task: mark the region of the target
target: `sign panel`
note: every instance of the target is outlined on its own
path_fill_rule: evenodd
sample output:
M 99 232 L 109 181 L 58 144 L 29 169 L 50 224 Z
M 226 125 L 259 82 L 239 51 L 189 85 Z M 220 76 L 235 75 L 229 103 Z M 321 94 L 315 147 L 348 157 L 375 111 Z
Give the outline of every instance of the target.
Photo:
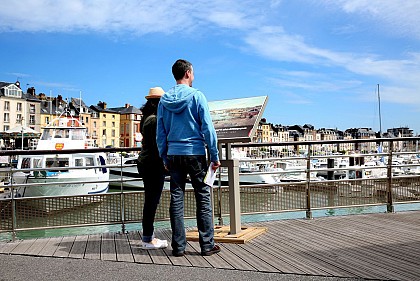
M 249 142 L 255 132 L 264 110 L 269 96 L 257 96 L 259 97 L 254 97 L 216 101 L 208 102 L 210 112 L 219 142 Z

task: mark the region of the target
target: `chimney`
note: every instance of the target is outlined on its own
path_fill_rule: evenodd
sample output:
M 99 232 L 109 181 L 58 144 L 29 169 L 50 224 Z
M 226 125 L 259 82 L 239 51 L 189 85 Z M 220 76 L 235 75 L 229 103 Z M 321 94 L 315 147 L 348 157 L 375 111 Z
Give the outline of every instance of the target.
M 36 92 L 34 87 L 31 87 L 27 89 L 27 94 L 30 94 L 31 96 L 35 96 L 35 94 Z
M 130 104 L 126 103 L 125 106 L 125 108 L 129 108 L 130 106 Z
M 107 103 L 105 102 L 99 101 L 99 103 L 97 104 L 100 108 L 105 109 L 106 109 Z

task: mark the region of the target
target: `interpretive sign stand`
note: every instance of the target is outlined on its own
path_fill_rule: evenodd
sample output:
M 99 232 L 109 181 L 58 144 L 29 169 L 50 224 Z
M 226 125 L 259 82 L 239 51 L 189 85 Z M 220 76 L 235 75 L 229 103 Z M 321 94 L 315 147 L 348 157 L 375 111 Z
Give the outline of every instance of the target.
M 239 163 L 238 159 L 232 159 L 231 154 L 231 143 L 244 142 L 250 142 L 257 129 L 267 102 L 268 98 L 267 96 L 252 97 L 228 100 L 209 102 L 209 108 L 218 138 L 219 144 L 219 149 L 224 143 L 225 149 L 225 158 L 221 161 L 223 166 L 228 168 L 229 199 L 230 217 L 230 232 L 222 237 L 215 236 L 216 240 L 223 238 L 226 243 L 230 238 L 237 242 L 243 240 L 245 233 L 247 237 L 252 237 L 266 231 L 258 228 L 249 229 L 241 227 L 240 189 L 239 182 Z M 220 151 L 220 155 L 224 154 Z M 223 234 L 222 230 L 219 234 Z

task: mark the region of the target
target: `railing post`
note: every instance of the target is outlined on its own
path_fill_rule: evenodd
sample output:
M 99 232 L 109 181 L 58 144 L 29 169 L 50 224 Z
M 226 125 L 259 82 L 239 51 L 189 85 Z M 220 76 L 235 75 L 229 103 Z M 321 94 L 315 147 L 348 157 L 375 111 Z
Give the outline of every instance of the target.
M 230 159 L 228 160 L 222 160 L 222 165 L 228 168 L 229 199 L 230 221 L 230 234 L 232 235 L 237 234 L 241 232 L 241 218 L 240 197 L 239 174 L 239 160 L 235 159 Z
M 311 155 L 310 157 L 311 151 L 311 145 L 308 145 L 307 162 L 307 169 L 306 191 L 306 218 L 308 219 L 312 219 L 311 203 L 310 188 L 310 172 L 311 165 L 310 160 L 311 162 Z
M 125 204 L 124 197 L 123 178 L 123 156 L 121 152 L 120 154 L 120 181 L 121 179 L 120 188 L 120 207 L 121 225 L 121 233 L 123 233 L 123 235 L 126 231 L 125 226 Z
M 15 193 L 13 183 L 13 174 L 12 157 L 9 157 L 10 177 L 10 181 L 11 201 L 11 205 L 12 225 L 12 241 L 15 241 L 16 239 L 17 218 L 16 212 L 16 208 Z
M 393 154 L 392 156 L 393 148 L 393 140 L 389 141 L 388 163 L 387 166 L 387 193 L 386 191 L 387 197 L 387 212 L 389 213 L 393 213 L 394 211 L 393 201 L 392 190 L 392 160 Z

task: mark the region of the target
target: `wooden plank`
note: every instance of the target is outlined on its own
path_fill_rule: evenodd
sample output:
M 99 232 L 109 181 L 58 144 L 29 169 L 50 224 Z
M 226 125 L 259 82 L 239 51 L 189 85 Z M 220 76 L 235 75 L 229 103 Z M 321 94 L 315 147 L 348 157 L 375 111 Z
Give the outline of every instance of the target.
M 32 245 L 36 240 L 37 239 L 31 239 L 27 240 L 22 240 L 21 243 L 14 248 L 10 253 L 11 254 L 24 254 Z
M 198 255 L 207 262 L 210 266 L 214 268 L 227 269 L 233 269 L 232 265 L 228 263 L 228 262 L 221 257 L 220 253 L 210 256 L 201 256 L 201 249 L 198 242 L 189 242 L 189 243 L 191 246 L 197 252 L 197 256 Z
M 378 250 L 385 247 L 381 245 L 375 245 L 374 241 L 371 240 L 367 241 L 368 245 L 363 245 L 361 238 L 357 237 L 350 237 L 361 241 L 358 243 L 349 243 L 342 238 L 347 236 L 330 235 L 324 230 L 315 227 L 307 226 L 306 229 L 318 234 L 317 245 L 320 249 L 315 249 L 313 250 L 322 252 L 329 251 L 334 251 L 341 259 L 358 263 L 369 264 L 371 268 L 375 268 L 378 273 L 383 274 L 391 278 L 397 279 L 403 276 L 405 276 L 410 279 L 419 276 L 416 272 L 412 272 L 410 262 L 412 261 L 407 261 L 401 264 L 401 257 L 394 257 L 382 253 Z M 394 252 L 399 246 L 397 243 L 396 245 L 390 244 L 386 246 L 390 252 Z M 368 233 L 371 229 L 365 229 L 364 234 Z
M 82 235 L 84 236 L 76 236 L 73 246 L 69 254 L 69 257 L 74 258 L 80 259 L 84 258 L 86 248 L 88 237 L 87 235 Z
M 217 254 L 231 266 L 235 269 L 242 270 L 251 270 L 255 271 L 256 269 L 250 264 L 243 260 L 234 253 L 227 248 L 226 247 L 227 244 L 218 244 L 221 248 L 221 252 Z
M 49 239 L 47 243 L 44 247 L 38 254 L 40 256 L 49 256 L 49 257 L 53 256 L 55 252 L 58 248 L 63 238 L 64 237 L 53 237 Z
M 22 242 L 22 240 L 17 240 L 15 241 L 11 241 L 3 244 L 1 248 L 0 249 L 0 254 L 8 254 Z
M 48 238 L 39 238 L 41 239 L 36 239 L 34 243 L 31 246 L 25 253 L 25 255 L 38 255 L 41 251 L 47 244 L 50 239 Z
M 252 265 L 257 271 L 276 272 L 280 272 L 280 270 L 253 254 L 251 247 L 247 247 L 243 245 L 240 245 L 227 243 L 223 245 L 231 251 L 242 260 L 242 261 Z
M 418 240 L 411 242 L 407 242 L 407 239 L 403 238 L 403 239 L 398 235 L 389 235 L 390 231 L 386 231 L 386 237 L 377 236 L 376 228 L 373 232 L 372 228 L 366 228 L 365 224 L 359 225 L 350 224 L 357 230 L 349 231 L 345 229 L 337 232 L 338 233 L 330 236 L 332 240 L 337 237 L 347 240 L 345 241 L 338 240 L 337 243 L 343 246 L 348 245 L 350 240 L 353 245 L 355 244 L 361 247 L 365 247 L 368 249 L 375 248 L 371 251 L 376 256 L 382 256 L 386 259 L 394 257 L 400 260 L 404 260 L 410 263 L 412 262 L 420 266 L 420 261 L 418 258 L 418 252 L 414 251 L 408 251 L 412 245 L 416 245 Z M 324 227 L 317 227 L 317 233 L 322 233 L 326 235 L 331 234 L 328 226 Z M 398 245 L 398 247 L 389 248 L 390 244 Z M 409 248 L 403 249 L 405 244 Z
M 66 236 L 62 238 L 58 247 L 54 253 L 53 256 L 56 257 L 68 257 L 72 247 L 75 240 L 75 237 L 73 236 Z
M 101 248 L 101 259 L 104 260 L 116 261 L 117 260 L 116 255 L 115 243 L 114 238 L 114 234 L 110 233 L 105 233 L 102 235 Z
M 347 271 L 325 263 L 320 263 L 318 258 L 308 255 L 304 255 L 300 249 L 294 245 L 300 241 L 296 241 L 287 233 L 281 231 L 289 226 L 285 224 L 281 224 L 280 226 L 273 224 L 268 226 L 269 232 L 261 238 L 267 245 L 263 248 L 269 251 L 275 251 L 275 255 L 280 255 L 283 260 L 288 259 L 291 264 L 299 270 L 304 272 L 304 274 L 319 275 L 349 276 L 354 276 Z
M 101 258 L 101 235 L 97 234 L 93 234 L 95 235 L 89 235 L 87 241 L 86 249 L 84 258 L 87 259 L 100 260 Z
M 131 250 L 127 235 L 125 234 L 120 234 L 120 233 L 115 235 L 116 250 L 117 256 L 117 260 L 120 261 L 130 262 L 134 262 L 134 258 L 132 253 Z
M 167 248 L 163 250 L 167 256 L 169 260 L 172 265 L 183 266 L 192 266 L 190 262 L 187 257 L 188 256 L 180 257 L 176 257 L 172 255 L 171 238 L 172 233 L 171 230 L 167 229 L 168 230 L 159 230 L 156 234 L 157 236 L 162 238 L 168 240 L 168 246 Z M 190 250 L 188 249 L 187 248 L 186 255 L 188 255 Z
M 152 259 L 150 258 L 149 253 L 145 250 L 141 249 L 141 238 L 140 234 L 136 231 L 137 232 L 129 232 L 128 237 L 130 245 L 134 260 L 137 263 L 148 263 L 148 264 L 152 263 Z
M 318 260 L 318 264 L 330 265 L 341 268 L 342 270 L 363 278 L 377 278 L 384 279 L 388 278 L 386 274 L 372 268 L 372 265 L 352 259 L 345 255 L 338 255 L 336 251 L 320 251 L 314 247 L 319 247 L 319 243 L 316 238 L 316 240 L 311 241 L 310 233 L 304 233 L 297 231 L 293 227 L 293 225 L 289 225 L 289 227 L 284 231 L 289 231 L 291 236 L 293 235 L 295 243 L 292 245 L 301 252 L 306 257 L 310 256 Z M 303 228 L 299 228 L 300 230 Z
M 213 266 L 202 256 L 201 257 L 201 252 L 200 247 L 198 242 L 189 241 L 187 244 L 187 253 L 186 258 L 189 262 L 191 266 L 195 267 L 199 267 L 210 268 Z

